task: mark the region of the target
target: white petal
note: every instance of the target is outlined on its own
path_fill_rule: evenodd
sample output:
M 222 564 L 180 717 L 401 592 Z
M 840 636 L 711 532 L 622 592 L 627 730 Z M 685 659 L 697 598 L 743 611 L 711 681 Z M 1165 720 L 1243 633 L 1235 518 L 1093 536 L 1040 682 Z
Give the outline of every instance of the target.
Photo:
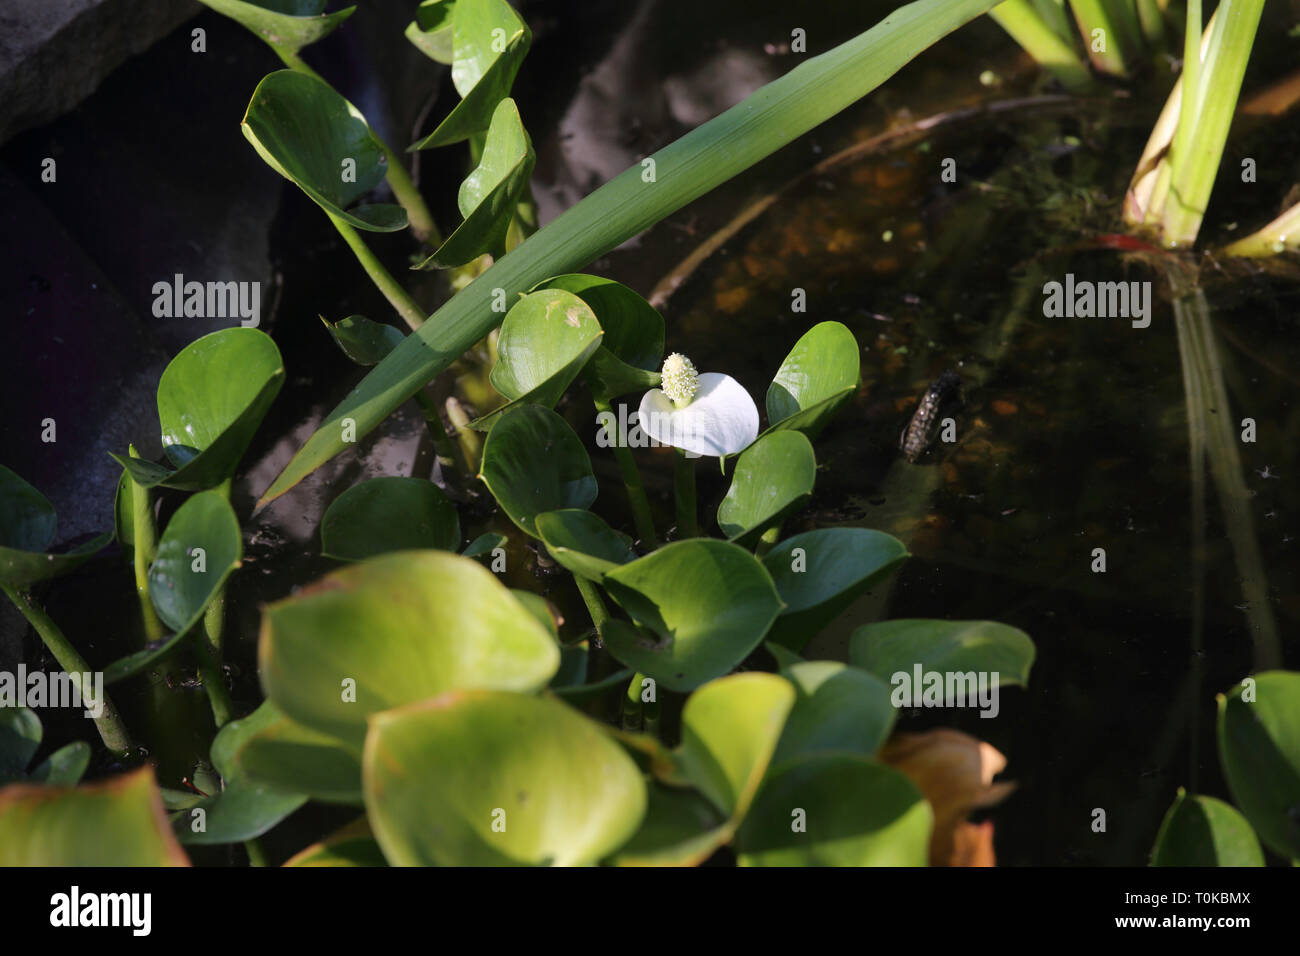
M 759 423 L 758 409 L 748 392 L 732 377 L 719 373 L 704 373 L 699 376 L 699 388 L 693 401 L 684 408 L 676 408 L 661 389 L 650 389 L 643 398 L 639 410 L 639 425 L 644 432 L 656 441 L 702 455 L 717 456 L 736 454 L 750 445 L 757 438 Z

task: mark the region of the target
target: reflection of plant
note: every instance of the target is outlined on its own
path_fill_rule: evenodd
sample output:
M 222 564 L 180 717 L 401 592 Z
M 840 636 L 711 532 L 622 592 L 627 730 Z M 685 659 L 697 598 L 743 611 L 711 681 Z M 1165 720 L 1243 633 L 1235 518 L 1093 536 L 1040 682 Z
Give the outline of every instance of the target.
M 1190 795 L 1180 788 L 1174 803 L 1164 818 L 1150 859 L 1154 866 L 1263 866 L 1265 861 L 1259 842 L 1300 866 L 1300 672 L 1268 671 L 1250 678 L 1218 697 L 1218 745 L 1221 764 L 1237 808 L 1213 797 Z

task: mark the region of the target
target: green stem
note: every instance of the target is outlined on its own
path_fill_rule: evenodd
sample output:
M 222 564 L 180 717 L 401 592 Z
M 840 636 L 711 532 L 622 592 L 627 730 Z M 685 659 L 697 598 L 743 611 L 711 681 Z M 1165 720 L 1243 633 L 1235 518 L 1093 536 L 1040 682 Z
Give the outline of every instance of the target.
M 700 536 L 697 514 L 695 474 L 695 460 L 688 459 L 682 450 L 675 448 L 674 465 L 674 490 L 675 494 L 677 527 L 679 536 L 683 538 Z
M 1006 0 L 989 12 L 990 17 L 1005 31 L 1043 68 L 1052 74 L 1069 90 L 1079 92 L 1089 90 L 1094 84 L 1091 72 L 1076 51 L 1071 40 L 1058 34 L 1028 0 Z
M 758 543 L 755 548 L 755 556 L 761 558 L 780 540 L 781 528 L 781 524 L 779 523 L 767 529 L 762 535 Z
M 423 389 L 415 393 L 415 400 L 420 409 L 433 442 L 437 456 L 445 478 L 449 478 L 462 469 L 456 461 L 454 444 L 446 431 L 435 403 Z
M 632 677 L 624 695 L 621 724 L 622 731 L 636 731 L 641 729 L 642 725 L 643 709 L 640 694 L 643 675 L 639 672 Z
M 620 435 L 614 435 L 613 448 L 627 493 L 638 537 L 645 547 L 652 550 L 658 547 L 652 513 L 639 470 L 631 451 L 623 442 Z M 608 399 L 595 398 L 594 403 L 599 414 L 614 414 Z
M 233 705 L 225 684 L 225 677 L 218 649 L 208 641 L 200 640 L 195 642 L 198 659 L 198 671 L 211 706 L 215 725 L 219 729 L 231 720 L 233 715 Z
M 33 601 L 29 593 L 1 584 L 5 593 L 36 631 L 59 665 L 68 675 L 81 694 L 84 702 L 93 698 L 93 688 L 81 688 L 82 675 L 92 673 L 88 664 L 45 611 Z M 103 743 L 110 751 L 119 756 L 129 754 L 133 749 L 131 738 L 110 697 L 104 692 L 101 703 L 102 711 L 100 716 L 93 719 Z
M 449 419 L 456 431 L 456 439 L 465 462 L 467 476 L 477 475 L 481 462 L 481 442 L 476 431 L 469 427 L 470 418 L 455 396 L 448 396 L 445 404 Z
M 603 638 L 606 623 L 609 618 L 609 613 L 599 592 L 594 583 L 580 576 L 575 574 L 574 579 L 590 615 L 593 624 L 598 634 Z
M 372 280 L 412 330 L 418 330 L 423 323 L 426 314 L 399 283 L 392 276 L 369 248 L 355 229 L 341 218 L 327 211 L 327 215 Z
M 146 640 L 151 643 L 161 639 L 165 633 L 165 629 L 154 608 L 149 595 L 148 571 L 156 554 L 156 531 L 153 520 L 152 507 L 149 489 L 143 487 L 127 474 L 131 484 L 133 543 L 133 567 L 137 593 L 141 608 Z M 141 457 L 132 444 L 129 448 L 129 455 L 133 458 Z
M 243 842 L 243 845 L 249 858 L 250 867 L 266 867 L 268 863 L 265 853 L 260 844 L 256 839 L 251 839 Z
M 400 205 L 406 210 L 409 225 L 417 239 L 435 246 L 441 244 L 442 238 L 427 205 L 398 156 L 372 127 L 371 134 L 384 153 L 387 160 L 386 179 Z M 318 73 L 305 63 L 298 54 L 273 45 L 275 51 L 289 68 L 326 82 Z

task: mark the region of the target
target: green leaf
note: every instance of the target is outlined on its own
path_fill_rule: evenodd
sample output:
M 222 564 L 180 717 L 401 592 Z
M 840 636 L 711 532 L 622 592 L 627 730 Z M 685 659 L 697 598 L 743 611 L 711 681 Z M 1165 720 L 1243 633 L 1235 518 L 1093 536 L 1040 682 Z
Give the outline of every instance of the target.
M 208 7 L 238 22 L 278 51 L 292 56 L 306 46 L 316 42 L 334 31 L 354 12 L 355 6 L 350 6 L 330 14 L 323 13 L 327 0 L 263 0 L 259 3 L 240 0 L 199 0 Z
M 104 670 L 104 682 L 113 684 L 136 674 L 169 652 L 191 631 L 241 560 L 242 542 L 238 521 L 229 503 L 220 492 L 210 491 L 197 494 L 186 500 L 173 516 L 158 543 L 157 555 L 148 573 L 149 596 L 159 617 L 173 633 L 141 650 L 121 658 Z
M 579 438 L 561 416 L 540 405 L 525 404 L 515 407 L 496 419 L 484 443 L 481 477 L 502 509 L 519 528 L 531 536 L 538 537 L 535 520 L 539 513 L 572 508 L 586 509 L 595 501 L 598 488 L 586 449 Z
M 673 542 L 646 556 L 607 572 L 603 581 L 612 596 L 643 627 L 653 632 L 650 636 L 614 619 L 608 622 L 607 647 L 619 661 L 653 678 L 670 690 L 689 691 L 734 669 L 760 642 L 782 606 L 769 575 L 755 557 L 735 544 L 700 538 Z
M 1021 630 L 1000 623 L 987 621 L 954 621 L 923 619 L 903 619 L 865 625 L 856 629 L 850 638 L 850 662 L 889 682 L 895 673 L 907 673 L 910 677 L 918 664 L 924 672 L 978 672 L 999 674 L 999 686 L 1017 685 L 1026 686 L 1035 654 L 1034 642 Z
M 694 866 L 706 860 L 716 849 L 730 838 L 730 829 L 719 814 L 706 800 L 693 790 L 666 787 L 656 783 L 649 783 L 647 814 L 639 830 L 609 861 L 618 866 Z
M 236 780 L 228 783 L 222 791 L 206 797 L 194 806 L 180 812 L 173 821 L 173 828 L 179 841 L 185 845 L 211 845 L 232 843 L 255 839 L 269 831 L 306 803 L 307 797 L 300 794 L 286 794 L 242 780 Z
M 16 784 L 0 789 L 0 866 L 64 866 L 87 867 L 150 866 L 187 866 L 188 860 L 170 831 L 151 767 L 73 789 L 40 785 Z
M 929 805 L 904 775 L 860 755 L 827 753 L 804 756 L 774 769 L 737 834 L 738 864 L 745 866 L 926 866 L 933 815 Z M 805 827 L 794 827 L 801 811 Z
M 359 315 L 351 315 L 334 324 L 320 317 L 334 341 L 349 359 L 362 366 L 372 366 L 378 363 L 400 344 L 405 335 L 394 326 L 375 322 Z
M 112 455 L 143 487 L 163 486 L 194 492 L 214 487 L 230 478 L 284 381 L 284 369 L 279 350 L 269 336 L 257 329 L 241 327 L 221 330 L 202 337 L 183 349 L 165 369 L 158 385 L 157 398 L 163 446 L 171 468 L 123 455 Z
M 124 468 L 116 488 L 114 513 L 115 529 L 115 536 L 129 565 L 134 559 L 134 518 L 133 483 L 129 472 Z
M 464 220 L 435 252 L 416 267 L 421 269 L 452 268 L 467 264 L 485 253 L 499 258 L 506 253 L 506 236 L 518 202 L 527 192 L 535 162 L 535 153 L 514 101 L 507 98 L 500 101 L 493 114 L 478 165 L 462 183 L 458 196 L 458 204 Z
M 417 8 L 415 18 L 407 27 L 404 35 L 423 53 L 441 64 L 450 65 L 454 62 L 454 45 L 452 15 L 456 0 L 423 0 Z
M 33 769 L 29 776 L 32 781 L 50 786 L 73 787 L 79 783 L 89 765 L 91 754 L 90 746 L 83 741 L 76 741 L 62 747 Z
M 559 666 L 559 649 L 549 633 L 491 573 L 475 561 L 437 550 L 383 555 L 342 569 L 264 609 L 258 661 L 265 694 L 280 712 L 308 728 L 339 738 L 359 750 L 369 715 L 456 689 L 490 688 L 530 693 L 545 687 Z M 355 703 L 344 699 L 354 686 Z
M 451 76 L 453 83 L 462 100 L 431 134 L 412 146 L 410 150 L 421 150 L 458 142 L 489 128 L 495 110 L 500 102 L 508 96 L 515 77 L 531 43 L 531 32 L 505 0 L 456 0 L 451 16 L 453 43 Z
M 625 688 L 635 673 L 631 668 L 625 668 L 614 672 L 605 677 L 590 683 L 554 686 L 550 689 L 555 696 L 575 706 L 581 707 L 604 696 L 617 688 Z
M 494 532 L 488 532 L 478 537 L 468 545 L 462 553 L 464 557 L 471 558 L 490 553 L 498 547 L 503 546 L 508 540 L 507 536 Z
M 499 357 L 491 373 L 491 383 L 510 403 L 470 423 L 470 427 L 485 431 L 501 416 L 526 403 L 553 407 L 599 346 L 603 332 L 592 310 L 578 297 L 560 290 L 548 290 L 523 296 L 509 311 L 503 323 L 498 344 Z
M 387 867 L 387 862 L 370 829 L 367 819 L 362 817 L 303 850 L 284 863 L 285 867 Z
M 861 669 L 833 661 L 806 661 L 782 670 L 781 675 L 795 685 L 797 697 L 772 761 L 774 765 L 780 765 L 797 756 L 813 753 L 836 751 L 872 756 L 883 746 L 894 724 L 896 711 L 891 702 L 889 687 L 875 676 Z
M 819 434 L 841 405 L 855 393 L 860 383 L 860 361 L 859 346 L 852 332 L 842 322 L 826 321 L 816 325 L 801 337 L 781 365 L 767 393 L 766 404 L 770 430 L 797 429 L 813 439 Z
M 767 639 L 797 651 L 861 596 L 895 571 L 909 555 L 904 545 L 894 537 L 875 530 L 845 527 L 818 529 L 793 536 L 777 544 L 762 560 L 786 606 Z
M 1164 818 L 1152 852 L 1151 866 L 1186 866 L 1209 867 L 1265 866 L 1265 860 L 1257 838 L 1246 819 L 1232 806 L 1215 798 L 1206 796 L 1190 796 L 1180 787 L 1174 803 Z
M 0 784 L 25 778 L 27 767 L 39 748 L 43 734 L 42 724 L 35 712 L 25 707 L 2 706 L 0 710 Z
M 217 735 L 212 748 L 213 761 L 225 779 L 244 782 L 286 795 L 300 795 L 330 803 L 361 804 L 361 762 L 335 738 L 315 732 L 288 719 L 268 701 L 247 717 L 226 724 Z
M 1253 700 L 1245 700 L 1248 685 L 1244 683 L 1219 697 L 1218 739 L 1221 764 L 1235 802 L 1264 843 L 1285 858 L 1300 858 L 1300 672 L 1270 671 L 1251 677 Z
M 594 863 L 618 849 L 638 829 L 646 809 L 646 786 L 633 761 L 598 725 L 558 701 L 490 691 L 464 691 L 374 716 L 366 741 L 364 767 L 366 805 L 374 832 L 389 861 L 396 865 L 581 865 Z
M 537 534 L 546 545 L 547 550 L 556 561 L 574 574 L 599 583 L 607 572 L 636 559 L 630 537 L 613 529 L 599 516 L 589 511 L 578 509 L 563 509 L 538 515 L 535 520 Z
M 545 598 L 538 594 L 524 589 L 511 588 L 510 591 L 520 603 L 548 632 L 554 640 L 559 641 L 558 624 L 556 612 Z
M 406 210 L 392 204 L 352 205 L 373 190 L 387 175 L 385 151 L 360 111 L 320 78 L 289 69 L 268 74 L 256 87 L 240 129 L 266 163 L 295 184 L 329 214 L 357 228 L 377 232 L 393 232 L 407 227 Z
M 665 328 L 661 314 L 636 292 L 615 281 L 585 274 L 565 274 L 539 283 L 533 290 L 560 289 L 578 296 L 592 309 L 605 333 L 600 345 L 581 373 L 596 397 L 607 401 L 626 393 L 659 386 L 661 379 L 659 371 L 663 361 Z
M 454 551 L 462 540 L 456 507 L 441 489 L 428 480 L 406 477 L 380 477 L 365 481 L 350 488 L 331 503 L 321 522 L 322 554 L 339 560 L 354 561 L 393 551 L 422 548 Z
M 728 538 L 743 545 L 751 545 L 768 528 L 777 524 L 804 504 L 811 495 L 816 480 L 816 460 L 810 441 L 798 431 L 771 433 L 761 437 L 740 454 L 735 467 L 732 483 L 718 510 L 717 519 L 719 527 Z
M 657 180 L 650 186 L 642 178 L 646 168 L 639 162 L 519 245 L 441 309 L 370 374 L 329 416 L 264 494 L 263 504 L 283 494 L 316 468 L 346 448 L 339 423 L 344 417 L 355 420 L 358 435 L 366 434 L 485 335 L 499 320 L 490 305 L 500 289 L 510 298 L 555 275 L 580 269 L 800 136 L 873 90 L 928 46 L 993 6 L 998 0 L 919 0 L 891 12 L 884 22 L 824 54 L 803 61 L 797 69 L 758 90 L 747 99 L 653 155 Z
M 776 675 L 752 671 L 713 680 L 692 694 L 684 706 L 682 716 L 682 743 L 673 754 L 678 771 L 728 819 L 738 824 L 748 811 L 776 749 L 786 721 L 797 700 L 792 683 Z
M 67 552 L 56 554 L 47 553 L 54 539 L 57 519 L 53 506 L 40 492 L 8 468 L 0 465 L 0 583 L 13 588 L 21 588 L 71 571 L 101 550 L 112 540 L 112 534 L 106 533 Z

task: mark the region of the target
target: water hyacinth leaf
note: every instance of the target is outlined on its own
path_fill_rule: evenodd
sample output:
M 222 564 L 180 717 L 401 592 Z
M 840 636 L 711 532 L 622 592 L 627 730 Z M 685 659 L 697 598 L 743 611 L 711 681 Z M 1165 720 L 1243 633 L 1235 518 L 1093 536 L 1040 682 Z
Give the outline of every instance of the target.
M 512 522 L 532 537 L 537 537 L 536 516 L 545 512 L 571 508 L 586 509 L 595 501 L 598 488 L 587 452 L 581 440 L 563 418 L 551 410 L 540 405 L 526 404 L 512 408 L 496 419 L 484 442 L 481 478 Z
M 531 615 L 545 628 L 552 638 L 558 641 L 559 634 L 558 629 L 561 622 L 558 618 L 558 612 L 544 597 L 531 591 L 521 589 L 511 588 L 510 592 Z
M 349 359 L 362 366 L 372 366 L 378 363 L 400 344 L 405 335 L 394 326 L 373 321 L 359 315 L 351 315 L 334 324 L 320 317 L 334 341 Z
M 498 258 L 506 252 L 506 236 L 518 202 L 526 193 L 535 162 L 535 153 L 514 101 L 506 97 L 498 104 L 493 114 L 478 165 L 461 184 L 457 201 L 464 220 L 437 250 L 417 267 L 421 269 L 452 268 L 466 264 L 486 253 Z
M 701 863 L 730 838 L 730 828 L 710 803 L 693 790 L 667 787 L 651 782 L 648 786 L 648 803 L 645 818 L 640 828 L 609 862 L 621 866 L 694 866 Z
M 431 134 L 412 146 L 410 150 L 421 150 L 455 143 L 488 129 L 498 104 L 508 96 L 515 77 L 531 43 L 531 31 L 505 0 L 456 0 L 451 15 L 453 51 L 451 69 L 452 81 L 462 100 Z
M 595 395 L 606 401 L 623 394 L 655 387 L 660 384 L 665 338 L 665 327 L 662 315 L 637 293 L 618 282 L 590 275 L 573 273 L 554 277 L 539 284 L 532 290 L 561 289 L 578 296 L 592 309 L 605 333 L 600 345 L 582 373 Z
M 112 540 L 112 533 L 105 533 L 64 553 L 52 554 L 47 552 L 55 537 L 57 515 L 50 502 L 35 488 L 8 468 L 0 465 L 0 583 L 13 588 L 25 588 L 37 582 L 58 576 L 72 570 L 101 550 Z
M 735 544 L 711 539 L 691 539 L 671 543 L 644 557 L 605 573 L 604 584 L 611 595 L 649 634 L 611 619 L 606 637 L 607 647 L 617 660 L 653 678 L 665 688 L 686 692 L 731 671 L 760 643 L 782 605 L 769 575 L 755 557 Z
M 77 785 L 88 768 L 91 756 L 90 746 L 83 741 L 75 741 L 57 750 L 33 769 L 29 775 L 31 781 L 44 784 L 48 786 L 73 787 Z
M 740 866 L 925 866 L 932 823 L 932 809 L 906 776 L 860 755 L 825 753 L 800 757 L 773 770 L 736 836 Z M 804 829 L 793 827 L 792 808 L 803 810 Z
M 603 331 L 591 309 L 578 297 L 559 289 L 528 294 L 511 308 L 502 324 L 498 347 L 498 358 L 490 375 L 491 383 L 510 403 L 470 423 L 470 427 L 484 431 L 490 430 L 492 423 L 511 410 L 529 403 L 549 407 L 554 406 L 599 346 Z
M 272 829 L 307 802 L 307 796 L 299 794 L 287 794 L 237 778 L 219 792 L 209 795 L 190 808 L 180 811 L 173 820 L 173 829 L 182 845 L 214 845 L 241 842 L 259 837 Z
M 556 700 L 487 691 L 463 691 L 373 716 L 365 747 L 364 774 L 366 804 L 373 830 L 388 860 L 395 865 L 592 865 L 616 850 L 639 828 L 646 809 L 646 783 L 630 757 L 595 723 Z
M 27 707 L 7 707 L 0 707 L 0 783 L 22 779 L 29 764 L 39 748 L 43 734 L 43 728 L 39 717 Z
M 230 574 L 241 563 L 242 543 L 238 521 L 228 501 L 217 491 L 198 493 L 185 501 L 169 522 L 158 544 L 157 555 L 148 572 L 149 595 L 158 617 L 172 632 L 169 636 L 115 662 L 103 671 L 105 683 L 112 684 L 138 673 L 173 649 L 197 623 Z
M 112 455 L 144 487 L 162 486 L 195 492 L 211 488 L 230 478 L 285 379 L 282 358 L 273 340 L 259 329 L 236 327 L 205 335 L 182 350 L 163 371 L 156 394 L 164 449 L 170 468 L 123 455 Z
M 320 78 L 292 70 L 281 70 L 267 75 L 256 87 L 240 129 L 266 163 L 301 189 L 326 212 L 361 230 L 390 233 L 407 227 L 407 217 L 402 206 L 389 204 L 354 205 L 383 181 L 388 170 L 384 150 L 360 111 Z
M 490 532 L 479 536 L 472 541 L 461 554 L 465 557 L 471 558 L 486 554 L 490 554 L 496 549 L 503 546 L 508 540 L 506 536 L 495 532 Z
M 284 863 L 284 867 L 387 867 L 387 861 L 373 836 L 367 818 L 363 817 L 326 836 L 323 840 L 304 849 Z
M 860 380 L 860 357 L 858 344 L 852 332 L 840 322 L 827 321 L 816 325 L 801 337 L 782 363 L 767 393 L 766 408 L 771 430 L 796 429 L 815 439 L 838 409 L 857 390 Z
M 535 521 L 537 533 L 554 559 L 573 574 L 600 583 L 607 572 L 636 559 L 631 539 L 626 535 L 613 529 L 599 516 L 589 511 L 578 509 L 563 509 L 538 515 Z
M 545 687 L 559 667 L 559 650 L 552 636 L 489 570 L 472 560 L 437 550 L 381 555 L 337 571 L 264 609 L 259 649 L 259 668 L 267 698 L 289 719 L 360 749 L 368 715 L 459 689 L 485 688 L 531 693 Z
M 682 742 L 673 755 L 678 771 L 732 823 L 739 823 L 749 809 L 778 744 L 784 725 L 797 699 L 793 685 L 780 676 L 751 671 L 714 680 L 692 694 L 682 710 Z
M 261 0 L 201 0 L 206 6 L 238 22 L 279 52 L 291 56 L 297 54 L 302 48 L 316 42 L 334 31 L 354 12 L 355 6 L 350 6 L 330 14 L 323 13 L 327 0 Z
M 797 651 L 858 598 L 895 571 L 909 555 L 902 542 L 885 533 L 869 529 L 845 527 L 818 529 L 792 536 L 779 543 L 762 559 L 786 607 L 769 633 L 768 641 Z
M 1270 671 L 1253 676 L 1253 688 L 1243 683 L 1219 698 L 1218 737 L 1220 759 L 1233 799 L 1265 845 L 1287 858 L 1300 859 L 1300 672 Z
M 151 767 L 145 768 L 77 788 L 16 784 L 0 789 L 0 866 L 65 866 L 88 867 L 151 866 L 188 866 L 189 862 L 170 829 Z
M 1191 866 L 1206 867 L 1265 866 L 1264 856 L 1258 840 L 1248 821 L 1234 807 L 1213 797 L 1190 795 L 1180 787 L 1174 803 L 1164 818 L 1151 857 L 1151 866 Z
M 1005 624 L 988 621 L 954 621 L 923 619 L 901 619 L 865 625 L 856 629 L 850 638 L 850 662 L 889 682 L 894 674 L 905 673 L 911 678 L 918 665 L 923 673 L 997 673 L 999 686 L 1015 685 L 1026 686 L 1035 655 L 1034 643 L 1023 631 Z M 913 689 L 919 696 L 920 688 Z
M 456 550 L 461 540 L 459 518 L 454 504 L 440 488 L 428 480 L 418 478 L 385 476 L 364 481 L 348 489 L 330 504 L 321 521 L 322 554 L 339 560 L 356 561 L 388 552 L 417 549 Z
M 765 649 L 774 657 L 779 670 L 783 670 L 805 661 L 803 657 L 783 645 L 774 643 L 770 640 L 765 640 L 764 645 Z
M 451 300 L 378 367 L 334 409 L 262 496 L 262 504 L 279 497 L 326 461 L 351 446 L 343 441 L 339 422 L 348 417 L 356 423 L 358 435 L 365 435 L 487 333 L 500 319 L 490 309 L 499 289 L 509 298 L 550 277 L 581 268 L 741 172 L 871 92 L 927 47 L 993 6 L 998 0 L 918 0 L 892 11 L 886 20 L 826 53 L 806 59 L 800 66 L 648 158 L 656 162 L 657 178 L 654 188 L 646 189 L 643 164 L 636 163 L 529 238 Z
M 743 545 L 751 545 L 768 528 L 778 523 L 805 503 L 812 493 L 816 478 L 816 461 L 811 442 L 801 432 L 773 432 L 760 438 L 739 455 L 731 484 L 717 512 L 718 526 L 729 539 Z
M 635 673 L 631 668 L 625 668 L 590 683 L 555 686 L 551 688 L 554 695 L 576 707 L 580 707 L 600 698 L 618 688 L 625 688 Z
M 811 753 L 838 751 L 873 756 L 885 742 L 894 724 L 896 711 L 891 702 L 889 687 L 875 676 L 861 669 L 833 661 L 806 661 L 784 669 L 781 673 L 796 689 L 797 696 L 771 763 L 778 766 L 795 757 Z
M 450 65 L 454 62 L 454 44 L 452 15 L 456 0 L 423 0 L 416 9 L 415 19 L 406 27 L 405 36 L 423 53 L 441 64 Z
M 286 795 L 300 795 L 330 803 L 361 804 L 361 765 L 357 757 L 335 738 L 315 732 L 288 719 L 269 702 L 264 702 L 253 714 L 225 725 L 214 740 L 212 751 L 213 762 L 226 780 L 240 781 Z

